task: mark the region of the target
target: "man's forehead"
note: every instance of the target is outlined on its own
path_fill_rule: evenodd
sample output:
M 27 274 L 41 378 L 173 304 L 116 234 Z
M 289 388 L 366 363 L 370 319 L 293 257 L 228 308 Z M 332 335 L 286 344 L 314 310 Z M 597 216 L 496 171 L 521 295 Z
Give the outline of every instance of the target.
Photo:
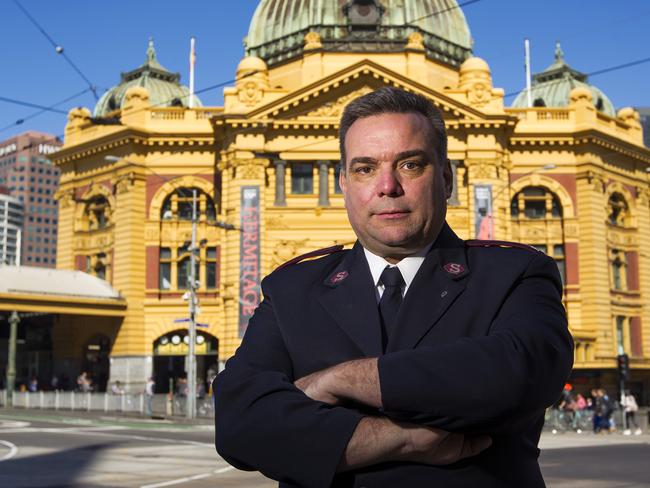
M 345 144 L 346 154 L 348 161 L 357 158 L 372 158 L 378 160 L 395 160 L 401 157 L 418 156 L 432 156 L 434 152 L 434 146 L 429 137 L 431 131 L 428 122 L 421 114 L 384 114 L 360 119 L 351 126 L 346 137 Z

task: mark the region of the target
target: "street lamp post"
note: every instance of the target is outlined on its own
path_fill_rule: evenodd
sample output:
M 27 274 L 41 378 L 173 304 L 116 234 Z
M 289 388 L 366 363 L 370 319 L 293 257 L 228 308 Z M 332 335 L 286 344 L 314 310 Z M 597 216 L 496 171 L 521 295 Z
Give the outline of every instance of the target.
M 10 330 L 10 334 L 8 348 L 8 360 L 6 377 L 7 393 L 6 399 L 7 401 L 7 406 L 12 406 L 16 375 L 16 354 L 17 332 L 17 327 L 20 321 L 20 317 L 16 311 L 13 311 L 9 318 Z
M 197 191 L 193 188 L 192 223 L 192 237 L 190 251 L 190 265 L 189 288 L 190 293 L 189 302 L 189 320 L 188 335 L 189 342 L 187 362 L 188 375 L 187 382 L 188 387 L 186 415 L 188 419 L 194 419 L 196 410 L 196 357 L 195 353 L 196 331 L 196 315 L 197 297 L 196 292 L 197 288 L 196 265 L 197 239 Z

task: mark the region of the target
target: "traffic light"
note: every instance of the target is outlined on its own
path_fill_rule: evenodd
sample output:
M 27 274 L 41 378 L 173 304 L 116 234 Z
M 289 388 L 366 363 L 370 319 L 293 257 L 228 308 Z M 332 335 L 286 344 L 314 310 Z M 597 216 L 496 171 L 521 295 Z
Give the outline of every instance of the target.
M 624 380 L 628 380 L 629 376 L 629 356 L 626 354 L 621 354 L 617 356 L 617 366 L 620 378 Z

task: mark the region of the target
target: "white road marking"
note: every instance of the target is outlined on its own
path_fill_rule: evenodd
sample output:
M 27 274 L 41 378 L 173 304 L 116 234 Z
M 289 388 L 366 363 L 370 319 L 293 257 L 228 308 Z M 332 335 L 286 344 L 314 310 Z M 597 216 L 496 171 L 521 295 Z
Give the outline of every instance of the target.
M 229 471 L 235 469 L 231 465 L 223 468 L 215 470 L 210 473 L 204 473 L 196 475 L 158 483 L 145 485 L 144 485 L 139 488 L 158 488 L 180 484 L 185 483 L 192 481 L 209 477 L 216 474 L 221 474 Z
M 0 421 L 0 429 L 11 428 L 20 428 L 27 427 L 32 424 L 28 423 L 30 422 L 14 421 Z
M 9 453 L 5 454 L 4 456 L 0 458 L 0 462 L 8 460 L 12 458 L 17 454 L 18 450 L 17 446 L 11 442 L 0 440 L 0 445 L 2 445 L 8 448 L 9 449 Z

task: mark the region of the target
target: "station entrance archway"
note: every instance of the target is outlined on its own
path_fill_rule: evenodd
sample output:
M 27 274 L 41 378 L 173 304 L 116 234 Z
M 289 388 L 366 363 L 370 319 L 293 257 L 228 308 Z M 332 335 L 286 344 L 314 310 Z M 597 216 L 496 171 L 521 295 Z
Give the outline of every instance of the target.
M 168 333 L 154 340 L 154 349 L 153 376 L 156 384 L 155 389 L 157 393 L 166 393 L 173 392 L 179 394 L 185 394 L 184 388 L 187 380 L 186 365 L 189 343 L 189 337 L 187 329 L 180 329 Z M 197 362 L 197 385 L 199 397 L 203 396 L 209 392 L 211 381 L 218 372 L 218 339 L 207 332 L 197 330 L 195 349 Z

